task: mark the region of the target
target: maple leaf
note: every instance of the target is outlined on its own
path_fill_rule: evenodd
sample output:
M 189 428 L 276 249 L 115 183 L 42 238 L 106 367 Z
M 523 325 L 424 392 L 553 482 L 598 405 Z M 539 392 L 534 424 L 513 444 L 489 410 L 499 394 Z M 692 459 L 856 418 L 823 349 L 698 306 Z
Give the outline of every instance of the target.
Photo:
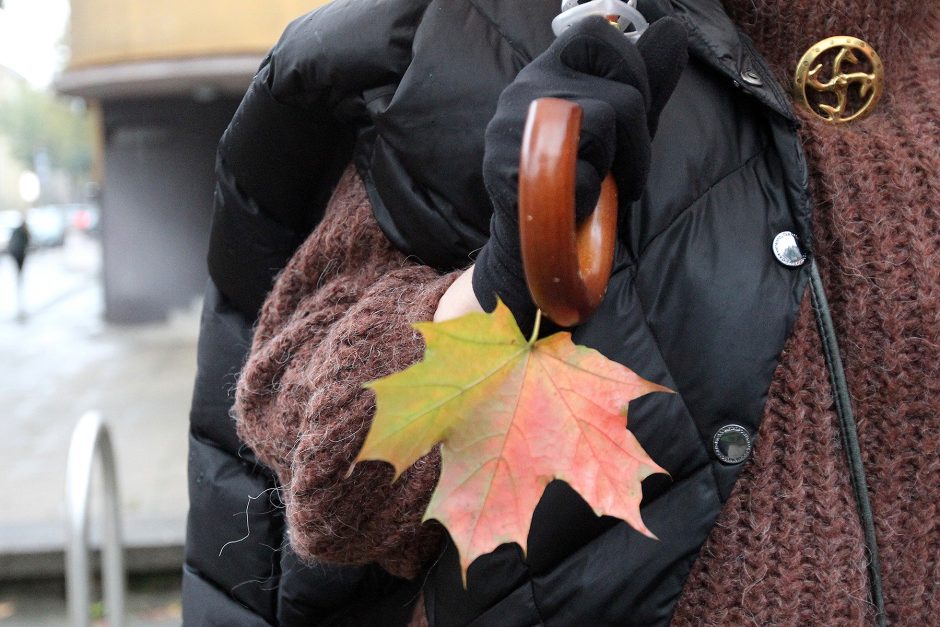
M 440 323 L 415 323 L 427 342 L 424 359 L 406 370 L 366 384 L 375 391 L 378 411 L 357 460 L 384 460 L 394 465 L 396 477 L 441 442 L 442 473 L 424 517 L 440 521 L 448 530 L 459 552 L 463 575 L 473 560 L 506 542 L 516 542 L 525 550 L 532 514 L 545 489 L 554 478 L 568 482 L 598 514 L 620 518 L 645 535 L 654 537 L 640 519 L 641 481 L 651 474 L 664 471 L 650 458 L 626 426 L 629 401 L 651 392 L 672 392 L 667 388 L 648 381 L 590 348 L 573 344 L 567 331 L 537 341 L 526 341 L 506 306 L 499 302 L 493 314 L 477 313 Z

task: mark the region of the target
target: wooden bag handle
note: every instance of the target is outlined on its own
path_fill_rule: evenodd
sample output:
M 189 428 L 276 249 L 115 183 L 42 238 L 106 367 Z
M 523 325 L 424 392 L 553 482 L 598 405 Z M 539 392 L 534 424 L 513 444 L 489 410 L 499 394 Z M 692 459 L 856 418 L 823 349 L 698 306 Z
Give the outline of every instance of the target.
M 575 220 L 575 197 L 576 163 L 582 114 L 581 107 L 569 101 L 555 98 L 542 98 L 532 102 L 529 109 L 521 153 L 519 177 L 519 219 L 523 266 L 527 283 L 535 304 L 553 321 L 562 326 L 573 326 L 584 322 L 600 304 L 606 291 L 612 269 L 617 225 L 617 187 L 610 174 L 603 180 L 599 201 L 593 213 L 576 227 Z

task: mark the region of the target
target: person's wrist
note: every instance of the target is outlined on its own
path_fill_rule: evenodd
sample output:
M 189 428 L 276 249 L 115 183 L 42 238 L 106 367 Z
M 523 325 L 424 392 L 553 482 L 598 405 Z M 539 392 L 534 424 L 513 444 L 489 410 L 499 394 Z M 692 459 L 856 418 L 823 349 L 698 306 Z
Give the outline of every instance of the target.
M 473 292 L 485 311 L 491 311 L 495 309 L 498 298 L 509 308 L 523 333 L 530 331 L 534 323 L 536 307 L 529 293 L 520 262 L 516 262 L 517 268 L 513 268 L 503 259 L 497 241 L 491 238 L 487 245 L 483 247 L 478 255 L 472 279 Z
M 469 313 L 482 312 L 483 308 L 475 296 L 472 286 L 472 280 L 475 266 L 471 265 L 468 269 L 463 272 L 448 288 L 441 297 L 433 316 L 433 322 L 441 322 L 460 317 Z

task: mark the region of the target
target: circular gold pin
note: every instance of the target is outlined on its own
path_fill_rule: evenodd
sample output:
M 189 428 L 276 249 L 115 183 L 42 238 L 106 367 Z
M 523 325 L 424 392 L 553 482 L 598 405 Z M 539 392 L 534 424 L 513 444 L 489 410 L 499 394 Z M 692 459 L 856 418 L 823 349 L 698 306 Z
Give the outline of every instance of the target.
M 860 39 L 846 36 L 837 36 L 822 40 L 807 50 L 798 63 L 795 75 L 795 87 L 797 98 L 811 111 L 827 122 L 835 124 L 850 122 L 870 114 L 880 98 L 883 87 L 884 68 L 881 59 L 872 47 Z

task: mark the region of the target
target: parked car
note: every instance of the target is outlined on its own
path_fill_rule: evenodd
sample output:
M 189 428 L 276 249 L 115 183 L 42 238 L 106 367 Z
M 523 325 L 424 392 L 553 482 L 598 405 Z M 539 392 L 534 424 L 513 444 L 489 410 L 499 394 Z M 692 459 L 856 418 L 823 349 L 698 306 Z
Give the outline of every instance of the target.
M 100 222 L 100 214 L 99 210 L 95 205 L 89 204 L 77 204 L 68 206 L 68 218 L 69 228 L 74 230 L 93 234 L 99 232 Z
M 60 246 L 64 244 L 67 225 L 65 212 L 61 207 L 49 205 L 51 206 L 34 207 L 29 209 L 27 215 L 27 224 L 30 235 L 30 246 L 35 249 L 42 248 Z

